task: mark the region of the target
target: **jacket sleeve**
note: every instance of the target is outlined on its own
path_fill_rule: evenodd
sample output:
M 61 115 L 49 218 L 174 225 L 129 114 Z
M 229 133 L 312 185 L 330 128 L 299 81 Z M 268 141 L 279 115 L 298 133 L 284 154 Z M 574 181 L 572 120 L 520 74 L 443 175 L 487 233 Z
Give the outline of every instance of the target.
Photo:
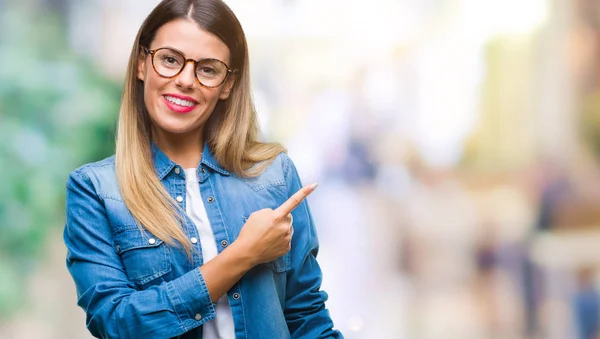
M 294 232 L 291 249 L 291 267 L 287 274 L 286 299 L 284 313 L 292 338 L 312 339 L 317 338 L 344 338 L 339 331 L 333 329 L 334 324 L 325 305 L 328 296 L 325 291 L 320 290 L 322 279 L 322 273 L 316 258 L 318 251 L 318 239 L 307 201 L 305 200 L 292 212 L 293 218 Z M 288 193 L 289 197 L 303 187 L 292 160 L 285 156 L 285 166 L 284 171 Z
M 168 338 L 178 336 L 214 318 L 215 312 L 204 280 L 199 269 L 195 269 L 174 280 L 142 290 L 137 290 L 135 285 L 128 280 L 122 261 L 112 245 L 112 235 L 102 199 L 98 196 L 92 181 L 82 169 L 71 173 L 67 183 L 66 206 L 66 223 L 64 231 L 64 239 L 67 249 L 66 265 L 75 282 L 78 298 L 78 304 L 86 313 L 86 325 L 93 336 L 101 338 Z

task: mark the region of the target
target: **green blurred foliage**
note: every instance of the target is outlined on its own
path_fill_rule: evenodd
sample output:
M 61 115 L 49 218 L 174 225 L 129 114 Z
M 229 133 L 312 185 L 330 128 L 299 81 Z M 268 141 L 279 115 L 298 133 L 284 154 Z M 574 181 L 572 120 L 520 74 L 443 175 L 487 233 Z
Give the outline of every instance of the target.
M 26 277 L 35 271 L 50 231 L 61 230 L 64 224 L 64 207 L 65 185 L 69 172 L 83 163 L 99 159 L 113 153 L 115 123 L 122 86 L 106 78 L 91 61 L 85 60 L 69 48 L 64 16 L 48 8 L 32 7 L 25 4 L 4 4 L 0 12 L 0 127 L 0 189 L 3 197 L 0 202 L 0 319 L 15 313 L 25 302 Z

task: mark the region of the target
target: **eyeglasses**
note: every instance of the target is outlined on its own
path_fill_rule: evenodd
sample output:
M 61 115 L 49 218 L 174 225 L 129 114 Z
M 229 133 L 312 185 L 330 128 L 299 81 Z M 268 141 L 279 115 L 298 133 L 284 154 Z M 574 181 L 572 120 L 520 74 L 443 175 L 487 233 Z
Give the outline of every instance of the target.
M 218 87 L 223 84 L 230 74 L 234 74 L 238 70 L 232 70 L 223 62 L 217 59 L 210 58 L 197 60 L 185 58 L 181 52 L 171 48 L 165 47 L 152 50 L 142 47 L 143 51 L 151 55 L 152 59 L 152 65 L 157 74 L 164 78 L 173 78 L 179 75 L 183 70 L 188 62 L 192 62 L 194 67 L 197 81 L 204 87 L 213 88 Z

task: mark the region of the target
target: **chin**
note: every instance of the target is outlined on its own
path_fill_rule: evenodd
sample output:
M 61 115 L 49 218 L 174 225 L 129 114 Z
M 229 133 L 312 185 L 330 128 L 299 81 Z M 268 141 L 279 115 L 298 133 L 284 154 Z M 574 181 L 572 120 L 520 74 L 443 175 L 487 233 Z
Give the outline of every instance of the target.
M 187 114 L 175 115 L 169 111 L 161 111 L 153 120 L 151 114 L 151 120 L 153 121 L 153 125 L 159 130 L 164 133 L 171 134 L 182 134 L 193 133 L 201 129 L 203 124 L 200 120 L 205 120 L 197 115 L 202 114 L 202 113 L 195 110 Z
M 180 121 L 173 121 L 170 119 L 161 119 L 153 122 L 154 127 L 162 132 L 170 134 L 183 134 L 191 132 L 197 129 L 188 122 Z
M 172 134 L 185 134 L 193 132 L 198 129 L 188 126 L 158 126 L 160 130 L 161 130 L 165 133 Z

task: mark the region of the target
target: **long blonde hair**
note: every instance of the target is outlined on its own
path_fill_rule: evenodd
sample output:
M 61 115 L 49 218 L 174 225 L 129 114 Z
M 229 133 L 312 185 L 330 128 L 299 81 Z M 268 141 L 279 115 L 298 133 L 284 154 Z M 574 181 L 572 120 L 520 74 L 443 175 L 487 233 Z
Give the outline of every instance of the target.
M 278 143 L 260 143 L 257 117 L 251 97 L 248 52 L 246 38 L 239 22 L 231 10 L 221 0 L 164 0 L 149 15 L 141 26 L 132 49 L 128 64 L 117 128 L 116 151 L 116 173 L 122 196 L 128 209 L 139 224 L 155 236 L 172 245 L 181 244 L 190 257 L 192 247 L 181 226 L 183 220 L 181 210 L 162 184 L 155 172 L 151 148 L 152 138 L 151 123 L 144 101 L 143 82 L 137 78 L 137 66 L 142 47 L 149 47 L 158 29 L 168 22 L 180 18 L 188 18 L 194 20 L 199 26 L 218 37 L 228 46 L 231 56 L 231 68 L 238 70 L 232 91 L 228 99 L 219 102 L 204 128 L 205 141 L 216 159 L 222 167 L 241 177 L 258 176 L 277 155 L 286 150 Z

